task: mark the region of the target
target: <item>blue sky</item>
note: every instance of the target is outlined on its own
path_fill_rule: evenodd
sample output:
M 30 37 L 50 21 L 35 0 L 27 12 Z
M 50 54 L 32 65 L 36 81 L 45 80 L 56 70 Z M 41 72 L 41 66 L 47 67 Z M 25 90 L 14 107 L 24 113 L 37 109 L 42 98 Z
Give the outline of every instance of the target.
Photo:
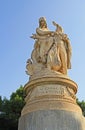
M 72 57 L 71 61 L 72 65 L 72 69 L 68 71 L 68 74 L 71 79 L 75 81 L 78 85 L 78 90 L 77 97 L 81 100 L 85 100 L 85 48 L 85 0 L 42 0 L 44 1 L 38 0 L 0 0 L 0 96 L 9 98 L 12 92 L 15 92 L 20 86 L 21 85 L 25 85 L 25 84 L 29 79 L 28 75 L 26 75 L 25 70 L 26 62 L 28 58 L 30 58 L 32 50 L 33 50 L 34 41 L 30 37 L 32 33 L 35 33 L 35 30 L 38 26 L 38 21 L 39 17 L 44 16 L 46 17 L 48 26 L 51 30 L 55 30 L 55 29 L 52 24 L 52 21 L 56 21 L 59 24 L 64 28 L 64 32 L 69 35 L 68 36 L 71 42 L 72 50 Z

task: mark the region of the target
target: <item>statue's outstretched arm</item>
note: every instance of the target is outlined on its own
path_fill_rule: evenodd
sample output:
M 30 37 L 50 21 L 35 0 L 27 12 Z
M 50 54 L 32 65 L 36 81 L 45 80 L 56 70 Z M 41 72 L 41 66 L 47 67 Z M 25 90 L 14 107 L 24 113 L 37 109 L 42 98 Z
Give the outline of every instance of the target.
M 53 21 L 54 22 L 52 22 L 55 27 L 56 25 L 56 32 L 63 33 L 64 31 L 62 27 L 60 25 Z
M 57 23 L 53 21 L 54 22 L 52 22 L 54 26 L 58 27 L 58 24 Z
M 36 31 L 37 34 L 41 36 L 48 35 L 49 35 L 53 32 L 48 30 L 49 29 L 45 30 L 42 30 L 44 29 L 37 28 Z

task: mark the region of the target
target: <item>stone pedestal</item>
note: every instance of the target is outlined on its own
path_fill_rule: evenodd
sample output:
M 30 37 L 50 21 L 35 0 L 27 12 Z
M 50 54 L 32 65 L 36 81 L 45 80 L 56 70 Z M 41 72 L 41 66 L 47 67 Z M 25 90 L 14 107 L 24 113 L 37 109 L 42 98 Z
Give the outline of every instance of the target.
M 19 120 L 19 125 L 18 130 L 85 130 L 85 119 L 82 114 L 82 112 L 80 108 L 76 103 L 76 96 L 75 96 L 77 92 L 77 84 L 65 75 L 54 74 L 50 73 L 51 74 L 46 73 L 46 75 L 44 72 L 40 74 L 40 77 L 38 74 L 38 77 L 35 76 L 31 78 L 29 82 L 25 85 L 25 90 L 27 95 L 25 99 L 26 103 L 21 113 L 21 116 Z
M 82 115 L 75 112 L 62 110 L 41 110 L 33 112 L 32 112 L 28 114 L 22 116 L 19 121 L 20 121 L 19 128 L 19 130 L 85 130 L 85 120 L 83 116 Z

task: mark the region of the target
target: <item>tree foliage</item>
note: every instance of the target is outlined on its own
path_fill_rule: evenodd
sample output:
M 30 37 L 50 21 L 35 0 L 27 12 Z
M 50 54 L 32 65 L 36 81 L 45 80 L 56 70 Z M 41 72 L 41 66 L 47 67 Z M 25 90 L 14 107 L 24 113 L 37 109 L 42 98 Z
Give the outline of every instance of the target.
M 80 101 L 77 99 L 77 102 L 80 107 L 81 107 L 83 115 L 85 116 L 85 101 L 84 100 Z
M 17 92 L 13 92 L 11 95 L 9 100 L 5 98 L 4 97 L 3 101 L 0 95 L 0 130 L 17 130 L 18 126 L 18 120 L 21 114 L 21 111 L 25 103 L 24 100 L 24 91 L 23 86 L 19 86 L 21 87 L 15 91 Z

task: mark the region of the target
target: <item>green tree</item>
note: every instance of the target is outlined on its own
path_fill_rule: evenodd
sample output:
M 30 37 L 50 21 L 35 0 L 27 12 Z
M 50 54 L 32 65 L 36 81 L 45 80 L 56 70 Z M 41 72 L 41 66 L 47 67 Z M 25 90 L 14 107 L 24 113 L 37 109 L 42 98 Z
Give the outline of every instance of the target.
M 80 101 L 77 99 L 77 102 L 80 107 L 81 107 L 83 115 L 85 116 L 85 101 L 84 100 Z
M 18 128 L 18 120 L 21 114 L 21 111 L 24 105 L 25 105 L 24 98 L 24 91 L 23 86 L 19 86 L 21 87 L 15 91 L 17 92 L 13 92 L 11 95 L 9 100 L 5 98 L 2 100 L 1 96 L 0 99 L 0 109 L 1 107 L 0 112 L 1 110 L 0 115 L 0 130 L 17 130 Z
M 2 102 L 2 97 L 0 95 L 0 113 L 2 110 L 2 104 L 3 100 Z

